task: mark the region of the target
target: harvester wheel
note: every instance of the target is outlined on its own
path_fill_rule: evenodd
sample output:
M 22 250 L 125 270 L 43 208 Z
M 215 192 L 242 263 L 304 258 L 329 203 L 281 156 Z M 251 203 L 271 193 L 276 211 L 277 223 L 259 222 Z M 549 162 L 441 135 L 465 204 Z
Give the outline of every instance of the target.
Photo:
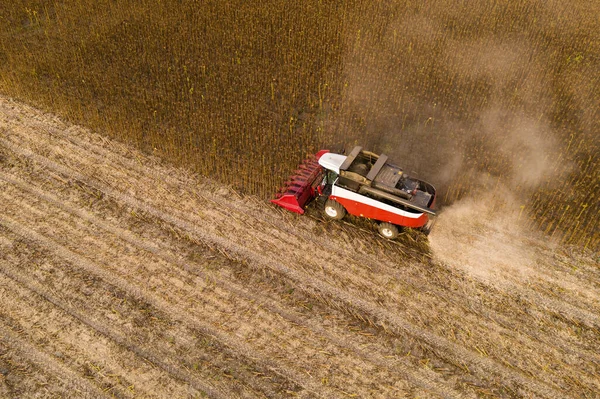
M 426 236 L 430 236 L 429 235 L 431 231 L 431 226 L 427 225 L 426 225 L 421 228 L 421 232 Z
M 325 216 L 330 219 L 336 220 L 340 220 L 345 216 L 346 212 L 345 208 L 338 202 L 331 199 L 328 199 L 325 204 L 324 211 Z
M 428 224 L 424 225 L 421 229 L 421 231 L 425 236 L 429 236 L 429 234 L 430 234 L 434 224 L 434 221 L 430 219 L 427 223 Z
M 380 223 L 378 227 L 379 234 L 383 237 L 387 239 L 394 239 L 398 236 L 399 232 L 398 227 L 390 223 L 384 222 L 385 223 Z

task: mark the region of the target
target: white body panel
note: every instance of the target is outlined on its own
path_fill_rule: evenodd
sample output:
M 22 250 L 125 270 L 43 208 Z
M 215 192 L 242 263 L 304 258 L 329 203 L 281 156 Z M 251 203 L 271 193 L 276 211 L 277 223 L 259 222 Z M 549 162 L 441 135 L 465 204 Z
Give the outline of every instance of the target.
M 338 174 L 340 173 L 340 167 L 343 163 L 346 160 L 347 156 L 338 154 L 330 153 L 325 153 L 319 158 L 318 163 L 325 169 L 333 171 Z
M 417 213 L 407 212 L 387 204 L 343 188 L 333 184 L 332 187 L 332 191 L 331 195 L 334 196 L 347 199 L 361 203 L 393 213 L 404 217 L 416 219 L 424 215 L 421 212 Z

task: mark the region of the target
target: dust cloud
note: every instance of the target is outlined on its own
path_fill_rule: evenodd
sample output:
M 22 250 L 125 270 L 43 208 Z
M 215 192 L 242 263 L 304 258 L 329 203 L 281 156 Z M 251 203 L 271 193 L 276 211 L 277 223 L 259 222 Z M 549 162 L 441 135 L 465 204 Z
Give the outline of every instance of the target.
M 512 116 L 498 109 L 492 109 L 482 114 L 478 128 L 473 135 L 483 140 L 500 162 L 495 174 L 480 169 L 470 171 L 472 189 L 466 196 L 453 203 L 443 206 L 430 239 L 430 244 L 435 257 L 443 262 L 488 282 L 500 282 L 499 277 L 526 280 L 533 275 L 540 262 L 541 246 L 546 250 L 555 245 L 549 239 L 543 240 L 540 233 L 529 227 L 528 198 L 542 183 L 559 186 L 563 175 L 569 171 L 569 166 L 564 164 L 558 169 L 554 161 L 561 153 L 548 124 L 522 116 Z M 454 160 L 454 175 L 465 172 L 461 163 Z
M 537 233 L 529 231 L 523 224 L 523 212 L 516 206 L 509 193 L 503 193 L 511 198 L 507 205 L 505 199 L 500 200 L 492 193 L 476 196 L 470 196 L 444 208 L 438 217 L 434 228 L 429 237 L 430 246 L 436 259 L 453 267 L 462 270 L 475 277 L 488 282 L 497 281 L 497 277 L 517 278 L 521 280 L 529 278 L 538 262 L 539 251 L 537 249 L 540 242 Z

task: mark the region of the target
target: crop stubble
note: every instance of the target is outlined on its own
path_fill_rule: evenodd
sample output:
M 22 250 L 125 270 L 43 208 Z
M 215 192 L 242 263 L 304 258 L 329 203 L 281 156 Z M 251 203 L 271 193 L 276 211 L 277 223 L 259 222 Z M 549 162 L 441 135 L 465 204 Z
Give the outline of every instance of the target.
M 411 250 L 394 246 L 377 246 L 377 238 L 365 238 L 360 248 L 352 245 L 360 233 L 277 212 L 250 198 L 241 198 L 224 188 L 160 166 L 155 160 L 11 102 L 3 100 L 4 128 L 0 142 L 3 162 L 1 175 L 3 216 L 0 222 L 8 250 L 2 262 L 3 276 L 31 291 L 43 307 L 53 303 L 61 317 L 70 317 L 92 336 L 101 335 L 116 352 L 124 351 L 137 362 L 153 363 L 166 391 L 188 388 L 214 396 L 285 396 L 326 397 L 350 395 L 381 397 L 416 395 L 451 397 L 484 395 L 557 397 L 591 394 L 598 389 L 598 320 L 597 281 L 587 282 L 560 265 L 551 271 L 554 282 L 564 278 L 587 289 L 587 296 L 563 289 L 563 297 L 550 296 L 548 280 L 540 277 L 535 283 L 507 279 L 503 285 L 489 284 L 468 277 Z M 71 300 L 86 307 L 78 313 L 55 297 L 54 290 L 64 296 L 60 281 L 70 279 L 73 287 L 85 287 L 85 278 L 94 276 L 106 290 L 117 290 L 124 299 L 156 312 L 169 328 L 136 326 L 135 305 L 106 317 L 107 304 L 85 294 Z M 50 262 L 59 273 L 52 285 L 32 272 L 31 265 Z M 19 257 L 18 236 L 34 253 L 17 273 L 14 269 L 15 257 Z M 135 378 L 131 370 L 105 360 L 125 382 Z M 118 380 L 111 387 L 127 396 L 135 393 Z M 210 356 L 211 350 L 225 354 L 222 358 Z M 194 363 L 193 358 L 204 359 L 205 367 Z M 135 389 L 143 389 L 143 383 L 136 381 Z M 75 315 L 85 315 L 91 319 L 83 321 Z M 92 360 L 97 353 L 82 354 Z

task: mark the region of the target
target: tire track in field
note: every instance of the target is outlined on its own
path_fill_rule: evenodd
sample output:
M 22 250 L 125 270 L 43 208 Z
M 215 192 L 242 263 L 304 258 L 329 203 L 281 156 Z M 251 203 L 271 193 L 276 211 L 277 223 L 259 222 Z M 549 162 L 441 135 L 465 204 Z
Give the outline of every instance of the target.
M 147 172 L 140 164 L 123 157 L 119 154 L 115 155 L 104 149 L 93 144 L 88 144 L 82 139 L 72 139 L 65 134 L 55 129 L 47 134 L 53 136 L 58 136 L 70 143 L 77 149 L 83 148 L 87 151 L 92 151 L 99 155 L 95 157 L 99 162 L 105 162 L 109 157 L 114 159 L 116 157 L 121 164 L 133 169 L 137 171 L 139 176 L 143 176 L 149 179 Z M 569 304 L 562 303 L 551 298 L 543 296 L 533 291 L 531 294 L 521 295 L 521 300 L 525 299 L 530 301 L 538 309 L 540 304 L 544 304 L 547 310 L 560 314 L 564 314 L 570 317 L 578 312 L 572 308 L 564 310 L 564 306 Z M 502 324 L 496 325 L 503 329 L 503 333 L 510 336 L 514 336 L 514 331 L 503 326 L 510 325 L 505 317 L 495 314 L 493 319 L 489 317 L 486 318 L 479 313 L 462 306 L 442 292 L 436 292 L 435 295 L 440 298 L 461 308 L 468 313 L 472 313 L 478 317 L 483 317 L 487 320 L 493 320 L 496 324 L 501 318 Z M 218 203 L 214 200 L 215 196 L 209 193 L 196 193 L 197 197 L 201 197 L 206 201 L 210 201 L 215 205 L 221 207 L 226 207 L 234 212 L 243 213 L 240 207 L 235 201 L 231 202 L 226 201 Z M 281 227 L 276 226 L 272 221 L 267 221 L 264 216 L 257 216 L 249 211 L 257 211 L 251 206 L 243 209 L 247 212 L 243 214 L 252 217 L 257 221 L 264 223 L 271 227 L 282 231 Z M 409 280 L 395 270 L 378 263 L 376 266 L 381 269 L 385 268 L 387 273 L 412 284 L 417 288 L 417 283 L 412 279 Z M 295 228 L 294 233 L 295 238 L 302 237 L 306 241 L 323 247 L 323 243 L 305 234 L 303 230 Z M 181 180 L 171 178 L 172 175 L 162 173 L 159 175 L 167 181 L 177 182 L 181 183 Z M 567 353 L 572 353 L 571 348 L 559 341 L 558 346 Z M 366 259 L 361 253 L 356 253 L 354 257 L 363 259 L 363 263 L 368 264 L 373 259 Z M 347 251 L 343 251 L 335 245 L 332 251 L 348 256 Z M 531 333 L 526 333 L 522 331 L 519 335 L 519 339 L 523 339 L 524 333 L 531 337 Z M 580 352 L 585 352 L 591 357 L 595 357 L 596 355 L 580 349 Z M 539 338 L 539 332 L 535 331 L 536 337 Z M 533 342 L 531 338 L 527 338 L 529 342 Z M 106 139 L 102 142 L 108 142 Z
M 23 149 L 6 140 L 0 140 L 9 149 L 65 176 L 79 181 L 129 206 L 143 211 L 155 217 L 180 228 L 202 242 L 208 242 L 234 253 L 242 260 L 249 260 L 250 265 L 260 269 L 262 265 L 284 276 L 297 283 L 299 287 L 312 296 L 319 298 L 324 295 L 333 301 L 343 304 L 342 308 L 348 307 L 375 318 L 383 325 L 387 324 L 419 339 L 431 346 L 435 352 L 457 364 L 468 363 L 469 369 L 477 371 L 483 375 L 491 374 L 524 386 L 541 396 L 552 398 L 565 396 L 554 388 L 525 375 L 521 372 L 513 370 L 493 360 L 479 355 L 444 338 L 420 329 L 411 323 L 368 300 L 353 297 L 341 289 L 329 285 L 314 277 L 305 275 L 265 256 L 246 249 L 216 234 L 203 231 L 190 223 L 175 216 L 167 214 L 131 196 L 115 190 L 108 186 L 88 178 L 80 173 L 58 164 L 28 149 Z
M 225 399 L 230 397 L 221 391 L 210 385 L 196 378 L 191 377 L 179 367 L 164 361 L 162 356 L 154 353 L 147 348 L 141 348 L 133 343 L 125 336 L 114 329 L 107 326 L 111 325 L 107 319 L 102 323 L 94 321 L 90 316 L 78 311 L 72 306 L 51 293 L 50 290 L 44 288 L 32 278 L 30 278 L 16 271 L 6 262 L 0 259 L 0 273 L 62 311 L 72 318 L 113 342 L 128 351 L 158 367 L 166 373 L 174 378 L 185 382 L 197 390 L 205 393 L 214 398 L 221 398 Z
M 34 346 L 42 348 L 45 353 L 52 353 L 57 362 L 70 370 L 81 378 L 86 380 L 98 387 L 98 389 L 120 398 L 130 398 L 134 396 L 125 387 L 133 385 L 131 380 L 121 376 L 117 385 L 111 376 L 115 375 L 113 369 L 101 363 L 98 357 L 91 358 L 83 354 L 78 343 L 72 343 L 69 339 L 78 334 L 85 328 L 76 323 L 62 313 L 57 314 L 52 305 L 45 302 L 32 302 L 39 299 L 35 294 L 6 275 L 1 269 L 7 266 L 7 262 L 0 260 L 0 302 L 2 306 L 0 312 L 0 318 L 14 330 L 19 332 L 22 338 Z M 104 366 L 91 371 L 90 364 Z M 111 356 L 115 356 L 114 352 Z
M 75 208 L 67 202 L 21 180 L 7 175 L 0 170 L 0 179 L 5 181 L 64 211 L 99 227 L 105 231 L 126 241 L 140 249 L 149 252 L 168 263 L 176 266 L 185 271 L 203 279 L 210 281 L 225 290 L 256 304 L 261 307 L 281 316 L 293 323 L 315 332 L 340 348 L 347 348 L 360 357 L 378 366 L 399 372 L 407 381 L 431 391 L 438 392 L 442 397 L 453 398 L 463 397 L 463 395 L 437 382 L 433 381 L 434 377 L 423 370 L 409 370 L 410 366 L 398 361 L 392 361 L 372 351 L 368 353 L 349 341 L 333 335 L 318 324 L 310 321 L 300 314 L 292 314 L 283 309 L 272 300 L 251 293 L 230 281 L 225 281 L 217 276 L 209 276 L 200 270 L 191 267 L 186 263 L 165 252 L 152 243 L 141 239 L 129 231 L 110 224 L 99 219 L 91 213 L 81 208 Z
M 32 216 L 33 220 L 38 219 L 36 218 L 42 217 L 43 214 L 38 211 L 36 211 L 37 217 L 36 215 L 32 213 Z M 18 198 L 15 193 L 8 197 L 10 198 Z M 341 366 L 340 364 L 340 371 L 341 371 L 346 367 L 343 367 L 343 362 Z M 52 234 L 58 234 L 62 236 L 58 231 L 57 231 Z M 431 388 L 428 389 L 434 392 L 435 392 L 435 389 Z M 348 364 L 351 364 L 356 362 L 356 360 L 353 360 L 353 362 Z M 452 393 L 447 393 L 448 396 L 452 395 Z M 426 372 L 424 371 L 420 374 L 426 374 Z M 57 218 L 53 218 L 54 221 L 58 220 Z M 358 365 L 355 365 L 355 367 L 357 367 L 362 368 Z M 56 222 L 55 224 L 54 222 L 52 226 L 56 226 Z M 337 362 L 332 362 L 333 365 L 337 364 L 335 363 Z M 392 368 L 388 368 L 391 370 L 392 370 Z M 23 201 L 27 201 L 26 199 Z M 337 360 L 337 356 L 335 359 Z M 418 384 L 415 385 L 419 386 Z
M 166 359 L 162 362 L 172 369 L 195 374 L 192 370 L 203 370 L 207 367 L 198 368 L 199 363 L 210 365 L 209 370 L 198 376 L 192 375 L 191 380 L 202 382 L 206 380 L 213 382 L 212 375 L 221 375 L 224 370 L 234 370 L 233 375 L 226 375 L 230 380 L 223 386 L 216 386 L 217 391 L 231 392 L 236 386 L 268 396 L 273 394 L 275 383 L 265 385 L 266 378 L 255 379 L 254 367 L 238 369 L 239 358 L 225 358 L 222 354 L 226 352 L 215 342 L 195 330 L 191 330 L 171 320 L 168 316 L 148 306 L 108 283 L 72 268 L 63 260 L 33 241 L 12 239 L 19 244 L 19 249 L 25 244 L 29 249 L 22 260 L 20 255 L 23 251 L 13 250 L 9 257 L 12 264 L 17 256 L 19 266 L 13 266 L 8 270 L 18 274 L 9 275 L 17 279 L 22 278 L 23 284 L 31 283 L 41 296 L 44 292 L 75 312 L 74 317 L 80 315 L 90 317 L 93 313 L 99 316 L 89 319 L 101 327 L 107 322 L 108 331 L 116 331 L 130 347 L 126 347 L 141 356 L 145 352 L 157 359 Z M 3 236 L 19 237 L 0 227 L 0 244 Z M 45 259 L 40 265 L 36 264 L 38 259 Z M 275 380 L 273 376 L 269 376 L 269 381 Z M 166 340 L 170 345 L 161 345 Z M 95 285 L 93 289 L 89 289 L 90 284 Z M 116 322 L 114 315 L 119 315 Z M 232 397 L 229 392 L 225 397 Z M 186 382 L 191 379 L 181 379 Z M 160 362 L 156 365 L 160 369 Z
M 574 304 L 567 302 L 565 297 L 561 301 L 527 288 L 515 281 L 511 281 L 508 285 L 509 290 L 515 289 L 519 292 L 519 296 L 537 307 L 541 304 L 549 311 L 570 318 L 576 316 L 579 320 L 593 327 L 600 326 L 600 317 Z M 97 144 L 87 143 L 84 139 L 68 135 L 60 130 L 39 122 L 32 123 L 51 137 L 57 137 L 75 147 L 85 149 L 87 154 L 92 151 L 92 156 L 101 165 L 109 159 L 116 159 L 130 170 L 134 170 L 137 174 L 151 180 L 157 177 L 149 175 L 147 169 L 143 168 L 140 164 L 128 159 L 117 152 L 110 152 Z M 273 222 L 273 218 L 267 222 L 265 215 L 257 216 L 252 206 L 243 209 L 234 201 L 226 201 L 216 202 L 214 195 L 209 192 L 201 193 L 196 193 L 196 198 L 202 198 L 206 201 L 210 201 L 217 206 L 213 207 L 217 210 L 224 206 L 244 216 L 249 216 L 274 228 L 287 235 L 292 235 L 289 231 L 284 230 Z M 297 238 L 301 237 L 304 241 L 320 247 L 330 253 L 335 252 L 353 260 L 358 260 L 365 265 L 373 262 L 373 258 L 367 258 L 361 253 L 349 253 L 347 248 L 327 247 L 320 241 L 298 229 L 293 229 L 293 236 Z M 191 183 L 174 178 L 171 174 L 166 173 L 159 167 L 154 167 L 159 171 L 161 178 L 174 184 L 187 186 Z M 401 275 L 397 271 L 378 261 L 377 266 L 387 274 L 406 281 L 406 277 Z M 378 287 L 371 283 L 370 288 L 376 292 Z M 287 244 L 294 244 L 293 240 L 286 239 Z M 407 280 L 417 288 L 417 283 Z M 180 218 L 182 217 L 182 211 L 177 210 Z M 361 284 L 365 284 L 368 279 L 364 278 Z M 68 129 L 81 130 L 75 126 Z M 99 138 L 105 143 L 110 143 L 105 139 Z M 435 294 L 439 296 L 446 297 L 440 293 Z M 492 288 L 497 289 L 492 283 Z M 196 215 L 190 214 L 193 218 Z M 556 280 L 552 276 L 552 281 Z
M 80 209 L 75 209 L 65 203 L 34 187 L 4 175 L 0 171 L 0 178 L 8 181 L 26 191 L 34 193 L 38 197 L 53 204 L 57 207 L 101 227 L 107 231 L 120 237 L 136 246 L 152 253 L 170 263 L 178 266 L 182 269 L 206 279 L 210 278 L 200 271 L 195 271 L 184 262 L 178 260 L 171 256 L 166 255 L 151 243 L 141 242 L 128 231 L 120 229 L 115 226 L 110 226 L 99 220 L 89 213 Z M 379 366 L 391 368 L 392 364 L 384 358 L 365 353 L 352 344 L 345 342 L 319 328 L 317 324 L 313 323 L 308 324 L 303 320 L 282 310 L 272 301 L 267 301 L 252 294 L 231 283 L 226 283 L 217 277 L 212 277 L 211 281 L 226 290 L 232 291 L 237 295 L 257 303 L 264 308 L 278 314 L 296 324 L 303 326 L 320 334 L 339 347 L 349 346 L 354 352 L 363 358 Z M 579 350 L 577 354 L 570 348 L 559 342 L 559 346 L 567 353 L 574 355 L 584 355 L 589 359 L 598 358 L 598 354 L 583 350 Z M 418 382 L 405 375 L 406 379 L 410 380 L 417 385 L 441 393 L 445 391 L 439 387 L 434 389 L 431 384 L 427 385 L 422 381 Z M 500 333 L 508 335 L 514 335 L 513 330 L 505 329 Z M 444 394 L 458 397 L 456 393 L 447 392 Z M 530 346 L 527 350 L 534 347 L 531 340 L 528 340 Z M 550 345 L 546 350 L 556 351 Z M 398 368 L 400 364 L 396 363 L 394 367 Z M 520 359 L 512 359 L 513 363 Z M 501 316 L 495 315 L 496 320 Z M 486 319 L 483 323 L 489 323 Z M 405 374 L 409 372 L 404 370 Z
M 207 320 L 203 320 L 204 324 L 210 323 L 210 324 L 219 326 L 219 328 L 226 324 L 230 314 L 232 313 L 236 305 L 223 295 L 217 301 L 212 295 L 202 295 L 198 294 L 196 298 L 193 298 L 187 294 L 191 294 L 193 289 L 174 297 L 171 294 L 169 283 L 165 281 L 162 283 L 160 291 L 154 292 L 154 287 L 151 288 L 154 295 L 163 297 L 163 299 L 168 297 L 171 304 L 178 303 L 188 303 L 188 299 L 193 302 L 194 306 L 201 302 L 204 305 L 208 304 L 211 310 L 204 310 L 209 313 L 214 312 L 222 315 L 225 319 L 220 319 L 213 316 L 209 317 L 205 312 L 203 315 Z M 63 229 L 57 229 L 59 224 L 64 224 L 68 229 L 72 228 L 71 224 L 61 220 L 57 223 L 63 216 L 53 215 L 52 224 L 42 223 L 43 227 L 39 228 L 46 232 L 49 226 L 52 229 L 45 235 L 56 235 L 62 237 L 69 237 L 68 233 Z M 36 221 L 46 216 L 47 214 L 26 204 L 21 205 L 26 207 L 31 215 L 28 218 L 28 223 L 37 227 Z M 115 264 L 120 263 L 116 270 L 113 268 L 110 272 L 119 274 L 122 273 L 126 276 L 135 275 L 140 271 L 134 272 L 127 269 L 128 263 L 119 262 L 116 260 L 110 264 Z M 270 337 L 270 342 L 277 343 L 278 336 L 273 335 L 273 331 L 278 332 L 278 329 L 271 328 L 270 323 L 268 327 L 262 331 L 264 337 Z M 130 281 L 130 285 L 145 285 L 145 279 L 135 279 L 134 277 L 135 282 Z M 82 238 L 88 236 L 89 233 L 81 233 L 81 235 L 73 240 L 74 237 L 70 237 L 72 241 L 77 242 Z M 161 275 L 170 276 L 168 269 L 163 267 L 163 272 L 158 274 Z M 66 246 L 66 244 L 55 241 L 58 246 Z M 234 336 L 239 337 L 234 333 L 229 331 L 229 336 Z M 199 311 L 204 309 L 203 305 L 200 309 L 197 305 L 195 309 Z M 186 309 L 187 312 L 194 313 L 194 309 Z M 315 345 L 315 342 L 307 342 L 308 345 Z M 95 254 L 98 255 L 100 252 L 97 247 Z M 221 304 L 227 304 L 227 307 L 222 307 Z M 299 335 L 299 331 L 295 331 L 295 335 Z M 277 320 L 269 319 L 270 322 L 274 322 Z M 103 256 L 109 255 L 109 258 L 112 254 L 103 254 Z M 203 298 L 208 298 L 204 304 Z M 22 223 L 25 218 L 23 218 L 19 221 Z M 269 358 L 271 356 L 262 356 L 265 358 Z M 105 248 L 112 248 L 112 245 Z M 262 327 L 266 326 L 263 322 Z M 261 341 L 265 341 L 263 337 Z M 89 235 L 90 239 L 93 236 Z M 208 292 L 203 290 L 203 293 Z
M 265 370 L 268 370 L 301 387 L 306 391 L 322 398 L 329 398 L 334 397 L 338 394 L 327 387 L 321 386 L 297 374 L 293 375 L 283 366 L 273 359 L 257 358 L 253 355 L 256 351 L 225 333 L 218 330 L 200 321 L 193 315 L 187 314 L 175 306 L 158 297 L 147 294 L 144 289 L 127 281 L 111 272 L 106 271 L 99 265 L 77 254 L 47 237 L 35 231 L 20 225 L 10 218 L 0 215 L 0 224 L 15 234 L 38 243 L 42 246 L 74 266 L 100 278 L 108 284 L 128 293 L 134 298 L 138 299 L 171 316 L 182 323 L 196 329 L 206 335 L 213 337 L 224 344 L 238 354 L 247 359 L 251 359 Z
M 9 347 L 18 352 L 22 356 L 27 359 L 38 368 L 56 375 L 56 376 L 65 381 L 72 391 L 84 398 L 110 398 L 102 390 L 64 365 L 53 357 L 32 344 L 23 339 L 7 325 L 0 316 L 0 336 L 7 342 Z
M 178 306 L 176 304 L 180 303 L 184 304 L 188 304 L 188 298 L 184 296 L 173 297 L 168 293 L 163 290 L 159 292 L 150 294 L 161 298 L 166 303 L 163 299 L 168 298 L 169 300 L 170 306 Z M 32 215 L 27 222 L 27 224 L 33 224 L 33 229 L 36 229 L 37 225 L 35 221 L 45 216 L 45 214 L 28 206 L 27 207 L 30 211 Z M 122 264 L 125 268 L 121 267 L 116 270 L 112 269 L 104 273 L 109 273 L 106 275 L 115 275 L 119 276 L 122 274 L 126 278 L 132 275 L 126 268 L 127 266 L 126 264 Z M 204 325 L 218 325 L 220 328 L 220 324 L 213 316 L 210 322 L 206 321 L 200 316 L 202 313 L 197 314 L 199 315 L 194 314 L 196 321 L 196 325 L 200 323 Z M 131 286 L 137 288 L 137 291 L 147 293 L 147 288 L 144 283 L 144 279 L 136 279 L 140 281 L 134 282 L 136 283 L 128 282 Z M 65 234 L 65 230 L 55 230 L 53 227 L 50 232 L 46 233 L 46 237 L 56 235 L 61 237 Z M 282 377 L 283 375 L 278 369 L 274 369 L 269 377 L 269 378 L 273 378 L 278 376 Z M 57 219 L 53 219 L 53 224 L 44 224 L 43 231 L 47 231 L 48 226 L 56 226 Z M 55 246 L 59 248 L 63 248 L 68 251 L 70 250 L 64 246 L 69 244 L 62 244 L 58 242 L 54 242 Z M 108 281 L 104 280 L 107 285 L 111 285 L 120 289 L 123 290 L 122 285 L 120 286 Z M 258 368 L 263 368 L 262 372 L 269 374 L 263 365 L 259 365 Z M 288 378 L 286 381 L 286 385 L 292 385 L 292 381 Z M 134 301 L 138 299 L 135 295 L 131 295 Z M 168 286 L 168 282 L 163 282 L 162 285 L 164 286 Z M 216 309 L 217 313 L 222 313 L 221 309 Z M 92 255 L 100 253 L 96 250 Z M 196 330 L 192 330 L 196 335 L 195 331 L 199 330 L 196 326 Z M 234 337 L 233 333 L 228 335 L 231 337 Z M 54 252 L 54 256 L 60 256 L 60 254 L 55 254 Z M 190 312 L 192 313 L 195 311 L 191 308 Z M 18 222 L 23 224 L 23 219 Z M 206 318 L 206 313 L 202 315 Z M 189 323 L 185 324 L 189 327 L 190 325 Z M 97 262 L 91 262 L 97 265 Z M 72 259 L 68 260 L 73 263 Z M 164 314 L 165 310 L 161 309 Z M 223 315 L 227 317 L 227 313 Z M 238 339 L 236 335 L 234 339 Z M 187 308 L 184 312 L 188 311 Z M 203 293 L 208 291 L 202 291 Z M 196 310 L 202 310 L 201 308 Z M 253 357 L 252 360 L 256 360 Z M 214 338 L 214 336 L 209 336 Z M 32 212 L 35 210 L 35 213 Z M 63 236 L 67 237 L 68 235 Z M 266 356 L 262 356 L 266 358 Z M 254 362 L 255 364 L 258 362 Z

